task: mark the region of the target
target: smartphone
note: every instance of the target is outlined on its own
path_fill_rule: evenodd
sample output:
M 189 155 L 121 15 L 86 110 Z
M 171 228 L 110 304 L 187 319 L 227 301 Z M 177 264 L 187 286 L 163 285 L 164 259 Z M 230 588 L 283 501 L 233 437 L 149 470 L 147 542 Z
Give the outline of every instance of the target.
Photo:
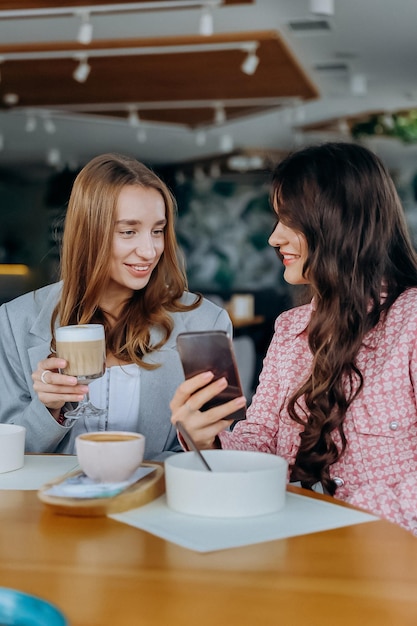
M 186 379 L 206 371 L 212 371 L 215 376 L 212 381 L 224 377 L 228 380 L 228 387 L 206 403 L 201 409 L 203 411 L 222 404 L 244 394 L 243 393 L 231 337 L 224 331 L 198 331 L 178 334 L 177 346 Z M 246 416 L 246 408 L 244 407 L 223 419 L 243 420 Z

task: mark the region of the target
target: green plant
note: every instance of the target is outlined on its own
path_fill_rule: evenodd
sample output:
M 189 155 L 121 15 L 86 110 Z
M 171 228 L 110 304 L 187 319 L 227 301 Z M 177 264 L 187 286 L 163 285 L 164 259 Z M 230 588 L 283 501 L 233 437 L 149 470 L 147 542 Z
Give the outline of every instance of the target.
M 364 136 L 381 136 L 397 138 L 406 143 L 411 143 L 417 141 L 417 109 L 412 109 L 408 111 L 389 114 L 372 114 L 366 118 L 355 123 L 351 128 L 351 133 L 354 138 L 359 139 Z

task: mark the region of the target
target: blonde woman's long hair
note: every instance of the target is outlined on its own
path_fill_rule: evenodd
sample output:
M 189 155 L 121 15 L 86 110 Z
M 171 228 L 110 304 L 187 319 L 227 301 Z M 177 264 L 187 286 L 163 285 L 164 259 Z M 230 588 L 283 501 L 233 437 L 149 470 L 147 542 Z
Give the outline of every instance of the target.
M 133 362 L 149 370 L 157 366 L 142 361 L 144 356 L 164 345 L 172 332 L 173 324 L 170 312 L 192 310 L 200 305 L 201 299 L 199 294 L 191 305 L 182 304 L 179 299 L 187 289 L 187 282 L 184 263 L 178 247 L 175 232 L 176 202 L 168 188 L 158 176 L 143 164 L 132 158 L 110 153 L 93 158 L 81 171 L 75 179 L 66 214 L 61 257 L 61 278 L 63 285 L 60 299 L 53 313 L 51 321 L 52 336 L 51 349 L 55 350 L 55 326 L 58 320 L 60 325 L 101 323 L 105 325 L 107 350 L 123 363 Z M 108 283 L 117 203 L 120 192 L 128 184 L 158 191 L 165 202 L 166 224 L 164 239 L 164 251 L 145 288 L 134 292 L 123 308 L 118 318 L 111 321 L 99 305 Z M 154 345 L 150 345 L 150 328 L 157 326 L 162 332 L 162 338 Z

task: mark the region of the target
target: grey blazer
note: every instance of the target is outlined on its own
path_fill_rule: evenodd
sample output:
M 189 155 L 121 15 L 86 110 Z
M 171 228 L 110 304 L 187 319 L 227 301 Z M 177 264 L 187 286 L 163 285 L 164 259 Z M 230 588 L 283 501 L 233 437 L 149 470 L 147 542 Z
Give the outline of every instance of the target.
M 59 425 L 39 399 L 33 388 L 32 373 L 37 367 L 38 362 L 50 354 L 50 318 L 61 291 L 61 283 L 56 283 L 24 295 L 0 306 L 0 421 L 26 426 L 26 452 L 74 454 L 74 442 L 76 435 L 84 430 L 82 420 L 69 428 Z M 177 387 L 184 378 L 181 364 L 176 347 L 176 338 L 179 333 L 194 330 L 220 329 L 232 334 L 231 320 L 225 310 L 204 299 L 199 307 L 193 311 L 172 313 L 174 329 L 167 343 L 158 351 L 148 356 L 146 360 L 162 364 L 155 371 L 141 370 L 140 389 L 140 407 L 137 428 L 146 438 L 145 459 L 161 459 L 170 453 L 181 451 L 175 428 L 171 425 L 169 403 Z M 189 303 L 196 297 L 187 291 L 182 298 L 182 302 Z M 151 340 L 158 338 L 158 330 L 151 330 Z

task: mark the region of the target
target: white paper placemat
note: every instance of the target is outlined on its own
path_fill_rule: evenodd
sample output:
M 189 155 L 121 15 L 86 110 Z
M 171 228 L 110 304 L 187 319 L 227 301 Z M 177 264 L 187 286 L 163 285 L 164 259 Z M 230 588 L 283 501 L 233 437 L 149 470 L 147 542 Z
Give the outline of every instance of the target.
M 76 455 L 63 455 L 53 454 L 51 455 L 25 455 L 24 466 L 20 469 L 5 473 L 0 473 L 0 489 L 21 490 L 37 490 L 45 484 L 68 473 L 79 469 L 78 461 Z
M 108 515 L 113 519 L 136 527 L 186 548 L 201 552 L 206 552 L 259 543 L 299 535 L 322 531 L 345 526 L 377 520 L 378 518 L 370 514 L 305 496 L 287 493 L 285 509 L 274 514 L 254 517 L 231 519 L 210 518 L 179 514 L 168 508 L 165 495 L 144 506 L 123 513 Z

